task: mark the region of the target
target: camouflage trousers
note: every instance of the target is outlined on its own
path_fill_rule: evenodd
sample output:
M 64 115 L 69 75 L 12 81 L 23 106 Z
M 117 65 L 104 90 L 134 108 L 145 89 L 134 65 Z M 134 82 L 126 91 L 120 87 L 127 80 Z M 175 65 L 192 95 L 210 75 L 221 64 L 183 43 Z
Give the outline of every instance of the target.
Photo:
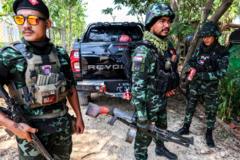
M 190 88 L 187 99 L 187 104 L 185 116 L 184 120 L 184 124 L 191 124 L 192 118 L 196 109 L 197 103 L 199 99 L 199 98 L 203 98 L 203 103 L 205 110 L 206 120 L 208 130 L 209 129 L 214 129 L 214 125 L 216 121 L 216 117 L 219 104 L 219 96 L 217 90 L 212 90 L 211 92 L 207 92 L 203 93 L 203 92 L 199 94 L 198 91 L 192 88 Z
M 139 130 L 138 130 L 136 135 L 134 147 L 134 152 L 136 160 L 147 160 L 148 156 L 148 147 L 150 144 L 152 140 L 152 137 L 147 135 L 143 132 Z M 155 123 L 158 128 L 165 129 L 167 128 L 167 119 L 166 102 L 166 100 L 163 108 L 159 111 L 157 117 L 157 121 Z M 163 141 L 162 141 L 158 139 L 153 139 L 157 145 L 163 145 Z
M 52 156 L 55 160 L 69 160 L 72 149 L 72 139 L 71 128 L 68 121 L 67 117 L 63 117 L 62 119 L 54 122 L 50 122 L 53 124 L 47 124 L 53 126 L 55 125 L 56 129 L 57 129 L 56 132 L 53 132 L 52 127 L 48 129 L 53 133 L 47 133 L 47 130 L 44 134 L 43 130 L 39 129 L 40 132 L 37 135 L 40 140 L 47 150 Z M 21 139 L 17 138 L 19 155 L 19 159 L 22 160 L 44 160 L 45 158 L 34 148 L 33 144 Z M 39 127 L 33 126 L 37 128 Z

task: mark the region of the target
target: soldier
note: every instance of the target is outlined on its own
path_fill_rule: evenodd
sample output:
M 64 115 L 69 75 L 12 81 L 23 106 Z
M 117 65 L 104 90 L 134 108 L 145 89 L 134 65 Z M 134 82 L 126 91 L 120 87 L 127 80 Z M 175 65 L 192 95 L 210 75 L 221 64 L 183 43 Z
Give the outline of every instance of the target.
M 221 34 L 218 28 L 213 22 L 209 21 L 209 22 L 204 23 L 200 31 L 200 35 L 199 36 L 203 39 L 199 47 L 188 62 L 185 68 L 189 73 L 188 79 L 190 80 L 188 88 L 187 99 L 187 104 L 185 118 L 183 127 L 176 132 L 182 135 L 185 134 L 189 134 L 189 129 L 191 122 L 198 100 L 200 96 L 203 98 L 204 103 L 207 122 L 206 142 L 209 147 L 213 147 L 215 146 L 212 134 L 214 126 L 216 119 L 216 115 L 219 103 L 218 88 L 219 81 L 224 75 L 226 71 L 228 63 L 228 59 L 227 57 L 228 53 L 226 49 L 218 43 L 218 38 Z
M 84 125 L 79 104 L 77 92 L 75 88 L 75 82 L 70 67 L 70 60 L 65 50 L 61 47 L 57 47 L 51 43 L 46 34 L 47 29 L 51 27 L 51 22 L 49 18 L 49 10 L 42 0 L 16 0 L 13 4 L 13 9 L 15 13 L 14 19 L 23 35 L 21 42 L 15 43 L 2 49 L 0 55 L 0 79 L 4 79 L 12 89 L 10 89 L 10 94 L 22 108 L 24 116 L 30 120 L 31 126 L 24 123 L 17 123 L 8 118 L 4 113 L 0 113 L 0 125 L 4 126 L 9 130 L 16 135 L 17 139 L 20 160 L 32 159 L 36 160 L 45 158 L 31 145 L 32 138 L 29 133 L 36 133 L 43 144 L 54 159 L 65 160 L 70 159 L 72 147 L 72 133 L 71 122 L 66 104 L 66 97 L 68 100 L 76 115 L 75 131 L 82 134 L 84 130 Z
M 143 40 L 135 50 L 132 56 L 132 97 L 131 104 L 135 107 L 136 111 L 138 125 L 145 126 L 150 123 L 155 123 L 156 126 L 162 129 L 167 129 L 167 117 L 166 106 L 167 104 L 166 95 L 172 96 L 175 93 L 171 90 L 178 85 L 177 60 L 176 53 L 172 45 L 167 37 L 169 33 L 170 27 L 175 15 L 169 5 L 162 3 L 158 3 L 150 6 L 150 7 L 146 15 L 145 24 L 146 32 L 145 30 Z M 153 139 L 138 129 L 134 146 L 136 160 L 146 160 L 148 156 L 147 149 Z M 177 159 L 177 156 L 169 151 L 161 140 L 155 139 L 156 145 L 155 153 L 159 156 L 164 156 L 170 159 Z M 170 81 L 175 86 L 169 86 Z

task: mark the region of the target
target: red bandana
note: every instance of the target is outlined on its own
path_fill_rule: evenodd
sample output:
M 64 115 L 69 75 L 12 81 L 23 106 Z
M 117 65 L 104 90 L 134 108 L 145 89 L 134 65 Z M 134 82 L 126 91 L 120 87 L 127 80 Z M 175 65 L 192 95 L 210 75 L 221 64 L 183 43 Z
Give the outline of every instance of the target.
M 38 0 L 27 0 L 34 6 L 39 4 Z

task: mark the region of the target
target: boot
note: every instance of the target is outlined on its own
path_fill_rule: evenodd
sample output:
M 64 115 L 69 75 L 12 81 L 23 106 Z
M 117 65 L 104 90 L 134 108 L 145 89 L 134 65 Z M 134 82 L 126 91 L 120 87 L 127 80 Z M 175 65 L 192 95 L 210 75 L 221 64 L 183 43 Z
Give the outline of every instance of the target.
M 159 156 L 164 156 L 170 160 L 177 160 L 177 155 L 169 151 L 164 145 L 165 144 L 160 144 L 162 145 L 157 145 L 155 151 L 156 155 Z
M 209 145 L 207 146 L 212 148 L 215 147 L 215 143 L 214 142 L 212 132 L 214 131 L 211 129 L 207 129 L 206 135 L 205 136 L 207 145 Z
M 190 124 L 184 124 L 182 128 L 179 129 L 176 133 L 180 135 L 185 135 L 189 134 L 189 132 Z

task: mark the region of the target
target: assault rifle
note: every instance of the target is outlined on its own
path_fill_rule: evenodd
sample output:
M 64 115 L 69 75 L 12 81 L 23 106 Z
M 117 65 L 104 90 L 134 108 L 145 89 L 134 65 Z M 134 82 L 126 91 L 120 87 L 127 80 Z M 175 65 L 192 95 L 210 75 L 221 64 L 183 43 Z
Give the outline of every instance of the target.
M 7 105 L 7 109 L 2 107 L 0 107 L 0 111 L 7 115 L 10 119 L 14 120 L 16 123 L 20 123 L 20 122 L 24 123 L 29 124 L 27 119 L 24 116 L 21 107 L 19 106 L 18 105 L 13 98 L 9 97 L 8 93 L 6 91 L 3 87 L 4 86 L 0 85 L 0 97 L 3 98 L 4 98 L 5 102 Z M 43 145 L 39 139 L 35 134 L 31 133 L 30 134 L 32 138 L 32 142 L 31 142 L 38 151 L 44 156 L 46 160 L 54 160 L 53 158 L 46 149 Z M 7 130 L 5 131 L 11 136 L 14 134 Z
M 137 129 L 141 130 L 147 134 L 155 139 L 160 139 L 160 140 L 172 142 L 187 147 L 191 144 L 193 145 L 193 137 L 188 138 L 180 135 L 174 132 L 167 130 L 157 128 L 154 124 L 149 124 L 145 126 L 141 126 L 137 125 L 136 117 L 134 113 L 126 112 L 123 111 L 117 108 L 109 109 L 108 107 L 102 106 L 97 105 L 97 104 L 90 103 L 89 102 L 88 107 L 86 114 L 87 115 L 95 118 L 102 114 L 103 115 L 109 115 L 113 117 L 107 122 L 111 125 L 115 125 L 113 124 L 118 120 L 129 126 L 130 126 L 130 128 L 127 134 L 126 141 L 130 143 L 135 139 Z

